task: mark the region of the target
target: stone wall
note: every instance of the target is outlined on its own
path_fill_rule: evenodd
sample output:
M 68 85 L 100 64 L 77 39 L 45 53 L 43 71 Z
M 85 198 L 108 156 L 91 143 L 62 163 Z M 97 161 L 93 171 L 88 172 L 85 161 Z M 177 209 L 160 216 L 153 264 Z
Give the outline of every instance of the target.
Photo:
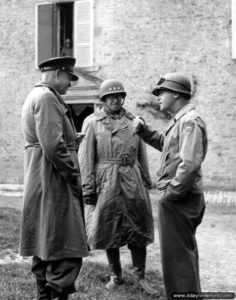
M 150 92 L 156 83 L 160 74 L 178 70 L 187 73 L 192 79 L 196 86 L 196 90 L 193 101 L 197 104 L 208 126 L 209 140 L 209 151 L 203 166 L 206 186 L 212 188 L 235 189 L 236 175 L 236 157 L 234 153 L 236 145 L 236 114 L 235 110 L 236 80 L 236 67 L 235 62 L 231 57 L 231 1 L 184 0 L 180 1 L 174 0 L 126 0 L 95 0 L 95 26 L 94 63 L 95 67 L 92 73 L 102 79 L 111 78 L 118 78 L 123 82 L 127 91 L 126 107 L 133 112 L 144 117 L 147 121 L 157 128 L 164 129 L 168 123 L 164 120 L 137 106 L 137 103 L 144 103 L 154 99 Z M 0 2 L 0 77 L 1 81 L 0 92 L 0 182 L 22 183 L 23 177 L 23 145 L 20 124 L 21 107 L 26 96 L 33 86 L 41 76 L 35 68 L 35 3 L 51 2 L 47 0 L 10 0 Z M 155 182 L 155 173 L 158 166 L 160 154 L 152 148 L 148 147 L 151 174 Z
M 128 94 L 126 102 L 127 108 L 145 117 L 148 121 L 158 128 L 164 128 L 167 124 L 161 120 L 153 118 L 151 114 L 136 107 L 136 103 L 154 100 L 150 92 L 157 81 L 160 74 L 164 74 L 171 71 L 180 71 L 189 75 L 195 84 L 195 93 L 193 101 L 199 108 L 208 126 L 209 142 L 209 151 L 203 169 L 205 176 L 205 185 L 214 188 L 234 189 L 236 181 L 236 157 L 234 153 L 236 144 L 236 118 L 235 103 L 236 87 L 235 83 L 236 77 L 236 67 L 235 62 L 231 57 L 231 1 L 209 1 L 205 0 L 195 1 L 184 0 L 180 1 L 133 0 L 127 1 L 116 1 L 103 1 L 103 9 L 100 15 L 102 19 L 102 28 L 97 38 L 95 48 L 102 49 L 102 53 L 97 52 L 96 61 L 101 62 L 102 68 L 99 74 L 102 78 L 115 77 L 121 79 L 125 84 Z M 158 166 L 159 154 L 148 147 L 152 176 L 155 177 L 155 170 Z

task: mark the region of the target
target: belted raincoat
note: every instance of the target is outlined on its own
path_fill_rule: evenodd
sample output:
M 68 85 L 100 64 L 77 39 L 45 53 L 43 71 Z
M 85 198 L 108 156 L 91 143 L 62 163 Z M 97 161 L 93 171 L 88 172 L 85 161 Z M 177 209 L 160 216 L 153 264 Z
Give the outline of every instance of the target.
M 91 249 L 100 249 L 117 248 L 128 244 L 140 247 L 146 246 L 153 241 L 153 220 L 150 200 L 147 188 L 151 188 L 151 183 L 146 152 L 145 145 L 139 137 L 133 130 L 132 123 L 133 115 L 122 108 L 120 119 L 114 120 L 102 109 L 85 119 L 83 127 L 83 131 L 86 135 L 79 148 L 79 159 L 81 171 L 83 196 L 96 195 L 97 199 L 96 205 L 87 205 L 86 225 L 88 240 Z
M 154 130 L 148 126 L 144 126 L 139 133 L 143 140 L 160 151 L 162 151 L 160 166 L 157 174 L 158 176 L 157 185 L 159 192 L 159 211 L 158 215 L 160 244 L 161 249 L 163 272 L 167 296 L 168 300 L 172 299 L 172 293 L 200 293 L 200 284 L 198 258 L 198 250 L 195 235 L 197 226 L 201 223 L 205 208 L 202 179 L 201 165 L 205 157 L 207 150 L 207 133 L 205 124 L 196 110 L 191 104 L 186 104 L 175 116 L 171 122 L 169 127 L 165 133 Z
M 87 256 L 87 246 L 83 214 L 83 205 L 78 160 L 76 152 L 76 137 L 73 122 L 71 118 L 69 109 L 60 96 L 54 89 L 41 82 L 32 91 L 27 98 L 23 106 L 22 113 L 22 125 L 25 143 L 25 169 L 23 204 L 21 233 L 20 244 L 20 254 L 23 256 L 36 256 L 43 260 L 51 261 L 66 258 L 73 258 Z

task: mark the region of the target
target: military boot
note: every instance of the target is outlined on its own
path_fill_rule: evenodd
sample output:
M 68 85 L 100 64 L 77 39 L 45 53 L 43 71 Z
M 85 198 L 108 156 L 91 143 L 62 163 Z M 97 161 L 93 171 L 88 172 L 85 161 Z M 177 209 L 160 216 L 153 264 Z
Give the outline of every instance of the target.
M 67 300 L 69 296 L 69 294 L 65 292 L 59 292 L 53 289 L 51 289 L 51 298 L 49 299 L 54 300 Z
M 46 287 L 47 282 L 46 280 L 38 279 L 36 279 L 37 287 L 37 300 L 49 300 L 51 299 L 50 294 L 50 289 L 47 285 Z
M 137 282 L 135 283 L 135 287 L 138 289 L 142 290 L 144 292 L 148 295 L 154 296 L 158 296 L 157 297 L 162 295 L 162 291 L 160 289 L 160 291 L 156 289 L 155 289 L 152 287 L 151 286 L 144 278 L 140 279 L 137 279 Z
M 110 270 L 110 281 L 106 284 L 106 288 L 108 289 L 112 289 L 119 285 L 123 284 L 122 271 L 120 260 L 119 248 L 113 248 L 111 249 L 107 249 L 106 252 L 109 264 Z
M 129 247 L 131 251 L 131 253 L 133 264 L 134 269 L 133 273 L 135 277 L 135 285 L 134 283 L 135 288 L 140 289 L 146 293 L 146 294 L 154 296 L 160 296 L 161 292 L 151 287 L 149 283 L 145 280 L 145 275 L 146 255 L 146 247 Z

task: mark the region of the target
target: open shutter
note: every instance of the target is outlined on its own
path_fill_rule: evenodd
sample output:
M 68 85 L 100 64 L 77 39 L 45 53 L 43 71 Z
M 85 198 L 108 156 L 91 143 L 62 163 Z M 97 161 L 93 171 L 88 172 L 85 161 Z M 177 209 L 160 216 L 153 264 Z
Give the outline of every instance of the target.
M 36 68 L 38 65 L 38 63 L 49 58 L 53 57 L 53 21 L 54 23 L 53 15 L 53 11 L 54 7 L 51 3 L 49 4 L 40 4 L 36 5 Z
M 236 0 L 231 0 L 231 10 L 232 26 L 232 58 L 235 59 L 236 59 Z
M 94 30 L 93 7 L 93 0 L 77 0 L 74 4 L 74 56 L 76 59 L 76 66 L 81 67 L 85 67 L 93 65 L 93 48 Z

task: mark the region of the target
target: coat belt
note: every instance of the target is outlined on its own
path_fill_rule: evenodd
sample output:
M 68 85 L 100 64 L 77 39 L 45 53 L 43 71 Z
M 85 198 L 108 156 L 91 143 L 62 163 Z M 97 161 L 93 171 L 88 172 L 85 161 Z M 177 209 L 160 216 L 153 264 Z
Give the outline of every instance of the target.
M 112 164 L 116 164 L 122 166 L 133 166 L 135 162 L 138 158 L 133 156 L 127 155 L 129 154 L 125 154 L 120 157 L 115 158 L 111 157 L 107 158 L 103 158 L 99 159 L 97 163 L 100 164 L 107 164 L 105 163 Z
M 71 151 L 77 151 L 77 147 L 78 148 L 76 144 L 74 143 L 69 143 L 71 144 L 66 144 L 67 149 Z M 25 149 L 32 147 L 41 148 L 41 145 L 38 143 L 34 143 L 30 144 L 27 144 L 25 147 Z

